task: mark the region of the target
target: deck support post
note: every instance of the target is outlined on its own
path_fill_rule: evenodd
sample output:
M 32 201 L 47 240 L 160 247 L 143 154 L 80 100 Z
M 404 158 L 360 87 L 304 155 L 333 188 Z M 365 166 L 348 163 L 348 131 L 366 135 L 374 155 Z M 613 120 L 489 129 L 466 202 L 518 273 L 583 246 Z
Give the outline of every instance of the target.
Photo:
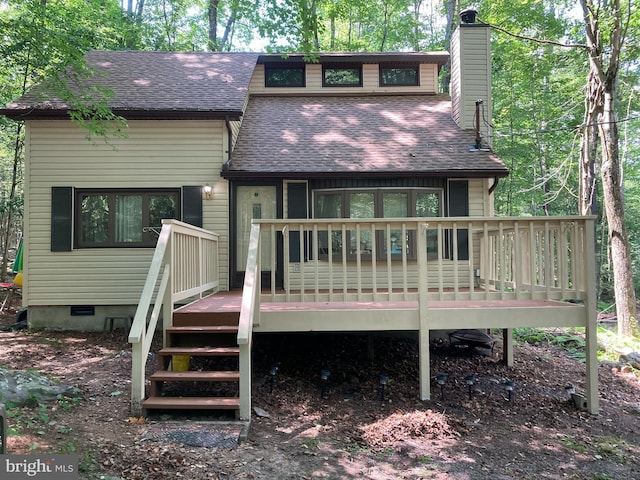
M 509 367 L 513 367 L 514 363 L 513 340 L 513 329 L 509 328 L 505 328 L 503 331 L 503 359 L 505 364 Z
M 430 334 L 429 330 L 425 328 L 421 328 L 419 332 L 419 359 L 420 367 L 419 365 L 420 379 L 420 396 L 421 400 L 430 400 L 430 383 L 431 379 L 430 372 L 430 361 L 429 340 Z
M 585 345 L 586 351 L 586 385 L 587 407 L 590 414 L 598 414 L 599 406 L 598 381 L 597 337 L 597 327 L 591 325 L 591 319 L 586 329 Z M 587 303 L 587 308 L 591 310 Z M 589 317 L 592 314 L 588 313 Z
M 585 229 L 583 251 L 584 251 L 583 260 L 585 267 L 586 290 L 585 309 L 586 320 L 585 337 L 586 359 L 586 386 L 587 408 L 590 414 L 598 414 L 599 410 L 598 373 L 597 344 L 597 301 L 596 278 L 596 263 L 594 255 L 589 255 L 592 246 L 595 245 L 595 221 L 593 217 L 585 222 Z
M 417 247 L 417 258 L 419 279 L 418 284 L 418 300 L 419 328 L 418 332 L 419 342 L 419 364 L 420 386 L 420 394 L 421 400 L 430 400 L 430 383 L 431 379 L 430 370 L 430 350 L 429 352 L 430 332 L 428 326 L 428 283 L 427 260 L 427 242 L 426 240 L 428 224 L 418 224 Z

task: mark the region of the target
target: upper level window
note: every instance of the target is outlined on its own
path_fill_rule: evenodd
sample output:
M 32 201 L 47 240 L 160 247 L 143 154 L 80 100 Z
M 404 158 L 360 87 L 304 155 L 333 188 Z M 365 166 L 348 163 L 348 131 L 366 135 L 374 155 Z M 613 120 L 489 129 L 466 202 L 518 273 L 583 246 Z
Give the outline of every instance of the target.
M 362 66 L 326 66 L 323 66 L 323 86 L 328 87 L 357 87 L 362 86 Z
M 179 219 L 180 205 L 180 191 L 176 189 L 150 190 L 118 190 L 114 189 L 100 190 L 78 190 L 76 197 L 76 244 L 78 248 L 99 247 L 154 247 L 158 237 L 154 231 L 160 231 L 162 219 Z
M 380 82 L 381 86 L 419 86 L 419 65 L 380 65 Z
M 305 63 L 288 64 L 269 64 L 265 65 L 265 87 L 305 87 Z

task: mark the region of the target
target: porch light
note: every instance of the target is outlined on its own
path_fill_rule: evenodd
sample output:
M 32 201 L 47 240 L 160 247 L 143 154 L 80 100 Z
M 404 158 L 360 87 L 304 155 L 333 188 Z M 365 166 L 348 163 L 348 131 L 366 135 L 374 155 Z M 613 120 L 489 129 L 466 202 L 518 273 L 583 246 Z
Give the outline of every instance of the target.
M 512 400 L 512 394 L 514 390 L 515 386 L 515 384 L 514 382 L 509 380 L 510 381 L 506 381 L 505 386 L 505 390 L 507 391 L 508 397 L 508 401 L 511 402 Z
M 211 199 L 213 196 L 213 187 L 209 184 L 207 184 L 203 186 L 202 190 L 204 195 L 206 199 Z
M 469 399 L 470 401 L 472 398 L 472 388 L 475 382 L 475 375 L 471 374 L 465 377 L 465 381 L 468 387 L 468 391 Z
M 388 375 L 384 374 L 379 375 L 380 393 L 380 397 L 381 401 L 384 401 L 385 397 L 385 389 L 388 384 L 389 379 Z
M 279 369 L 279 367 L 277 366 L 272 366 L 269 373 L 270 373 L 270 393 L 274 392 L 273 391 L 274 384 L 275 380 L 275 376 L 276 376 Z
M 324 398 L 327 386 L 329 375 L 330 377 L 330 371 L 325 369 L 324 368 L 321 372 L 321 398 Z
M 441 400 L 445 401 L 444 392 L 444 386 L 447 380 L 448 376 L 446 373 L 441 373 L 436 374 L 436 380 L 440 387 L 441 395 Z

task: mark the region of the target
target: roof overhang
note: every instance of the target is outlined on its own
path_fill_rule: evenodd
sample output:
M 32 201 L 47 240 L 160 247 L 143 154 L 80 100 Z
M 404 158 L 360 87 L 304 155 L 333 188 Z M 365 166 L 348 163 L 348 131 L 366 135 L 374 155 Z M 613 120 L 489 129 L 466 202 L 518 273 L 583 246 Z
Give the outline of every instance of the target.
M 333 64 L 348 63 L 425 63 L 436 64 L 441 67 L 445 65 L 449 60 L 450 56 L 448 52 L 444 51 L 440 52 L 400 52 L 378 53 L 357 52 L 351 53 L 329 53 L 307 54 L 293 53 L 295 54 L 261 54 L 258 58 L 257 63 L 260 64 L 289 62 L 294 63 L 304 62 L 309 63 Z
M 504 170 L 484 171 L 472 170 L 453 170 L 449 171 L 420 172 L 410 171 L 392 171 L 364 172 L 358 175 L 359 178 L 403 178 L 410 177 L 433 178 L 504 178 L 508 176 L 509 172 Z M 299 171 L 285 172 L 257 172 L 230 170 L 223 169 L 221 175 L 223 178 L 232 180 L 236 179 L 240 180 L 266 178 L 271 179 L 303 180 L 310 179 L 339 178 L 354 178 L 354 172 L 341 171 L 339 172 L 303 172 Z
M 112 109 L 113 114 L 128 120 L 221 120 L 240 121 L 243 111 L 202 111 L 180 110 L 167 111 L 165 110 L 132 110 Z M 68 109 L 46 109 L 33 108 L 29 109 L 0 109 L 0 114 L 14 120 L 67 120 L 70 118 Z

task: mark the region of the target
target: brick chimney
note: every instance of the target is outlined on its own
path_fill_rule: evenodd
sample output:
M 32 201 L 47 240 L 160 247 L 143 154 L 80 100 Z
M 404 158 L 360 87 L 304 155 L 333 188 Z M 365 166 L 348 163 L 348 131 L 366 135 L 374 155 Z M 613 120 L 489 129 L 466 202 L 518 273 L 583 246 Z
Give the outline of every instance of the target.
M 477 11 L 469 9 L 460 13 L 461 22 L 458 28 L 453 33 L 451 43 L 451 82 L 450 87 L 452 103 L 452 116 L 454 120 L 462 129 L 476 131 L 476 105 L 479 104 L 480 116 L 480 132 L 483 138 L 483 143 L 491 144 L 490 130 L 487 124 L 492 120 L 490 26 L 486 24 L 476 23 Z

